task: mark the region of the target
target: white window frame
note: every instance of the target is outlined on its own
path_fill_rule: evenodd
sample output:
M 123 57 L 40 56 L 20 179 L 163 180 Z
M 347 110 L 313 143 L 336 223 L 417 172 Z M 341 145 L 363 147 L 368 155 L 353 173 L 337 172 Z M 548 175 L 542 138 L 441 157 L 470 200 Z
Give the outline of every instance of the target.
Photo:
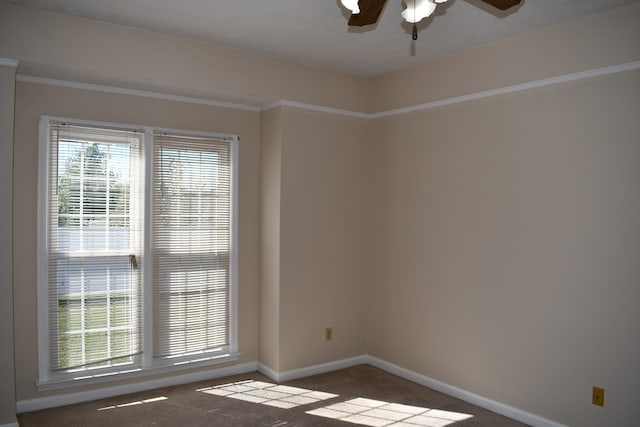
M 238 354 L 238 229 L 239 139 L 237 135 L 195 131 L 66 118 L 42 115 L 39 124 L 38 184 L 37 215 L 37 280 L 38 376 L 36 384 L 39 391 L 140 376 L 176 371 L 181 369 L 213 365 L 237 360 Z M 60 373 L 51 371 L 49 352 L 50 337 L 49 330 L 48 275 L 48 248 L 49 168 L 49 126 L 51 122 L 66 122 L 74 124 L 119 129 L 144 131 L 142 150 L 144 183 L 143 198 L 144 220 L 142 278 L 143 305 L 142 310 L 142 356 L 134 356 L 134 363 L 102 368 L 88 368 Z M 152 353 L 153 321 L 152 258 L 149 251 L 152 246 L 151 223 L 153 212 L 152 171 L 154 142 L 153 137 L 154 132 L 209 138 L 228 141 L 231 146 L 231 228 L 230 257 L 231 261 L 229 291 L 229 328 L 230 346 L 223 352 L 204 352 L 171 358 L 155 358 Z

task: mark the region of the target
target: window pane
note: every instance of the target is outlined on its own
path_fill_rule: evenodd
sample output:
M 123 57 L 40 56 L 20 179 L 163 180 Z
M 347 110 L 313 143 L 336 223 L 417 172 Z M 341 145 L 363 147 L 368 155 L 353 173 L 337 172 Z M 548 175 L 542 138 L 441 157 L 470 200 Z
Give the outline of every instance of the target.
M 75 365 L 63 365 L 73 360 L 86 364 L 92 361 L 112 358 L 118 355 L 131 354 L 133 350 L 128 347 L 138 332 L 139 301 L 136 274 L 131 268 L 129 257 L 93 257 L 58 260 L 58 277 L 59 281 L 57 304 L 58 327 L 57 332 L 59 349 L 60 367 L 71 367 Z M 98 335 L 103 336 L 105 345 L 96 350 L 95 345 Z M 117 345 L 107 345 L 107 340 L 117 341 Z M 75 346 L 68 345 L 70 340 L 76 342 Z
M 133 132 L 67 125 L 52 125 L 51 139 L 55 178 L 52 182 L 54 195 L 50 212 L 51 221 L 49 265 L 52 351 L 51 360 L 53 369 L 108 365 L 115 359 L 121 362 L 130 361 L 139 350 L 140 316 L 140 274 L 132 265 L 130 256 L 140 250 L 133 244 L 141 239 L 141 229 L 135 229 L 132 210 L 132 179 L 139 160 L 133 153 L 139 151 L 141 136 Z
M 154 289 L 155 293 L 154 324 L 154 348 L 156 356 L 173 356 L 229 346 L 229 294 L 231 199 L 231 172 L 230 143 L 226 141 L 204 141 L 163 135 L 156 138 L 154 161 L 155 175 L 153 240 L 154 244 Z

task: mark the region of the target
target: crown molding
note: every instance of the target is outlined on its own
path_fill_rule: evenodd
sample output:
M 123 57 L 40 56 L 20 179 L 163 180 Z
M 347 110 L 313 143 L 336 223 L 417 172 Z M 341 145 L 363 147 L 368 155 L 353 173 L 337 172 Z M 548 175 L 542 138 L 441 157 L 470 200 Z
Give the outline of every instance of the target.
M 217 101 L 208 99 L 177 95 L 151 91 L 110 86 L 54 79 L 24 75 L 17 75 L 15 79 L 19 82 L 40 84 L 56 86 L 69 88 L 80 89 L 135 96 L 174 101 L 225 108 L 236 109 L 247 111 L 260 112 L 261 108 L 256 106 L 245 104 Z
M 275 101 L 263 107 L 262 111 L 278 107 L 290 107 L 320 112 L 329 113 L 364 119 L 375 119 L 428 110 L 445 106 L 491 97 L 514 93 L 534 89 L 591 78 L 603 76 L 640 69 L 640 61 L 626 63 L 604 67 L 527 82 L 519 84 L 481 91 L 459 96 L 441 99 L 421 104 L 404 107 L 373 113 L 364 113 L 309 104 L 284 100 Z
M 262 112 L 273 108 L 282 107 L 290 107 L 299 109 L 325 113 L 334 114 L 363 119 L 372 119 L 371 114 L 343 109 L 322 106 L 318 105 L 286 100 L 278 100 L 265 105 L 261 109 Z
M 527 82 L 428 102 L 421 104 L 404 107 L 373 113 L 367 113 L 288 100 L 278 100 L 259 106 L 238 103 L 224 102 L 201 98 L 192 97 L 142 90 L 53 79 L 23 75 L 17 75 L 16 80 L 21 82 L 41 84 L 136 96 L 175 101 L 255 112 L 260 112 L 279 107 L 287 107 L 368 120 L 394 116 L 415 112 L 424 111 L 445 106 L 457 104 L 485 98 L 520 92 L 559 84 L 573 82 L 591 78 L 605 76 L 640 69 L 640 60 L 626 63 L 604 67 Z M 18 61 L 0 58 L 0 65 L 17 66 Z
M 524 91 L 564 83 L 572 82 L 595 77 L 605 76 L 622 72 L 640 69 L 640 61 L 633 62 L 593 69 L 585 71 L 557 76 L 539 80 L 482 91 L 455 97 L 447 98 L 416 105 L 399 108 L 372 114 L 368 117 L 373 119 L 392 116 L 431 109 L 485 98 Z

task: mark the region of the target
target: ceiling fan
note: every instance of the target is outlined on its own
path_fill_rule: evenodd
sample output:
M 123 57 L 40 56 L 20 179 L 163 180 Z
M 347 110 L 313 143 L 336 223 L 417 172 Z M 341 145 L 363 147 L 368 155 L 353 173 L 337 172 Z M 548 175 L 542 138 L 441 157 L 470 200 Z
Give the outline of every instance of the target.
M 376 23 L 387 0 L 341 0 L 342 4 L 352 12 L 348 22 L 348 26 L 364 26 Z M 436 4 L 445 2 L 448 0 L 404 0 L 407 6 L 402 15 L 406 21 L 413 24 L 413 39 L 417 40 L 417 31 L 415 23 L 428 16 L 435 10 Z M 500 10 L 506 10 L 521 3 L 521 0 L 479 0 Z

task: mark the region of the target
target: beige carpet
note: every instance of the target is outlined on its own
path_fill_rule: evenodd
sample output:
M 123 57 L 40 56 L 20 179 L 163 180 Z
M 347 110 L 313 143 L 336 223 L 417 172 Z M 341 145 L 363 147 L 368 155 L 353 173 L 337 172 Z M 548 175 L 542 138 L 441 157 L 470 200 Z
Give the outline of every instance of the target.
M 355 367 L 279 384 L 258 373 L 254 373 L 165 388 L 29 413 L 19 414 L 18 420 L 21 427 L 38 426 L 265 426 L 271 427 L 348 426 L 440 427 L 449 425 L 453 427 L 486 426 L 525 426 L 523 424 L 402 379 L 370 366 L 363 365 Z

